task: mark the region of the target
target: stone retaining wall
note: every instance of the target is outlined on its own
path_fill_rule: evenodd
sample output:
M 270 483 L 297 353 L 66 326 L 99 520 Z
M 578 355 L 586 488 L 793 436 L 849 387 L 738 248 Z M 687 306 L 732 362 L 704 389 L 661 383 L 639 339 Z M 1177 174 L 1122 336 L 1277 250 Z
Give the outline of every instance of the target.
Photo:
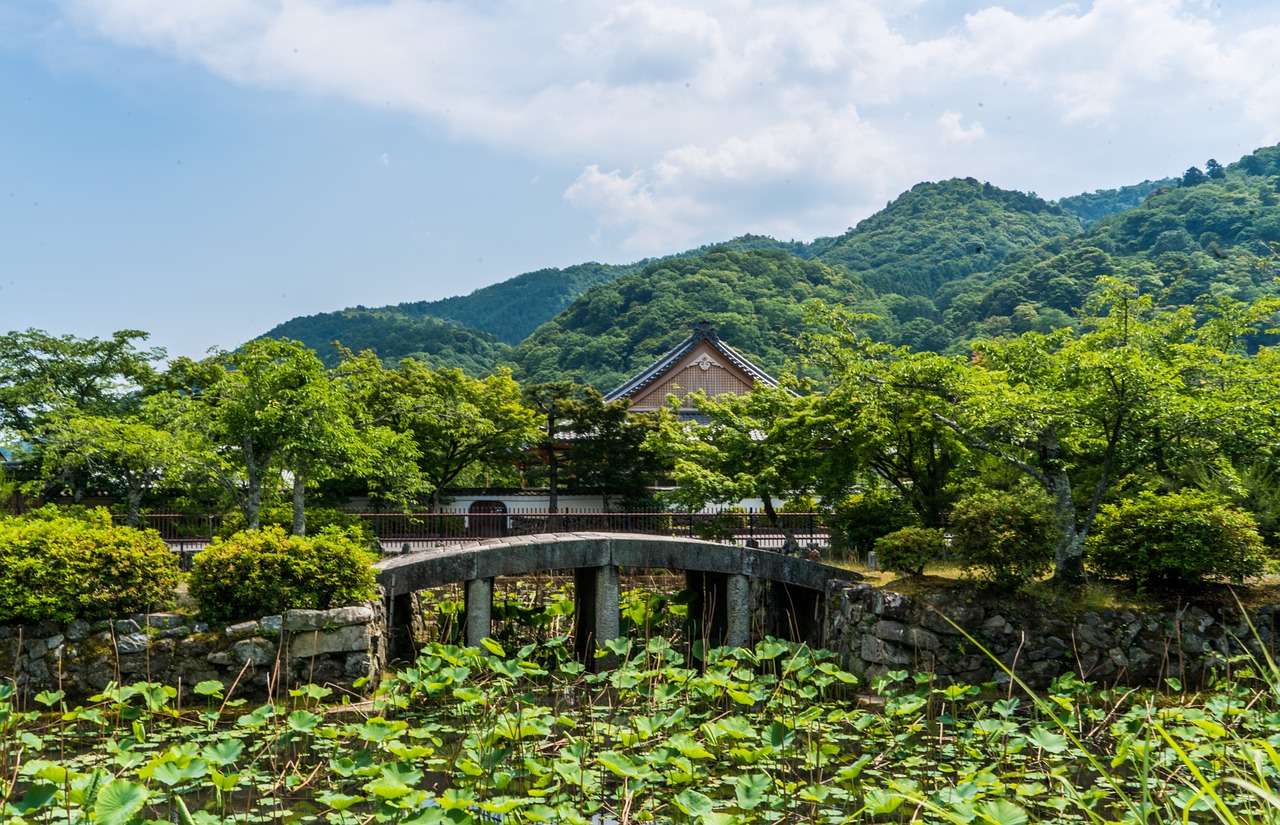
M 216 629 L 191 617 L 170 613 L 141 614 L 113 621 L 0 625 L 0 683 L 11 683 L 28 699 L 43 690 L 65 690 L 69 701 L 81 701 L 113 682 L 124 684 L 147 680 L 181 688 L 186 695 L 197 682 L 216 679 L 229 687 L 235 683 L 235 696 L 259 699 L 302 683 L 330 684 L 349 690 L 358 679 L 370 680 L 365 690 L 375 688 L 386 662 L 386 614 L 381 601 L 327 610 L 297 610 Z
M 1211 610 L 1195 606 L 1160 612 L 1142 612 L 1128 609 L 1087 611 L 1075 617 L 1028 602 L 987 598 L 964 592 L 939 592 L 917 599 L 864 584 L 834 584 L 828 591 L 825 639 L 847 669 L 871 677 L 893 670 L 924 671 L 971 684 L 1008 681 L 1010 677 L 979 648 L 975 641 L 1032 686 L 1041 688 L 1066 671 L 1101 685 L 1156 685 L 1169 676 L 1177 678 L 1189 689 L 1204 686 L 1214 674 L 1228 673 L 1265 662 L 1264 650 L 1276 657 L 1275 627 L 1280 605 L 1251 609 L 1247 620 L 1238 610 Z

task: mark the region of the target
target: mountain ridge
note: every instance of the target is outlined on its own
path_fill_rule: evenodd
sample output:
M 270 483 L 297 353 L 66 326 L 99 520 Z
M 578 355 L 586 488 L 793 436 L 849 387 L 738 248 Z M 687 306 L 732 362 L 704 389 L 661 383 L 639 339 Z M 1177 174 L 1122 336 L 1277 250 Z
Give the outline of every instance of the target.
M 321 352 L 335 338 L 351 349 L 372 348 L 388 362 L 411 356 L 479 374 L 502 363 L 527 380 L 569 377 L 602 386 L 686 333 L 688 323 L 719 313 L 751 340 L 753 325 L 775 336 L 796 325 L 796 309 L 782 310 L 775 302 L 801 304 L 814 289 L 831 302 L 858 303 L 878 338 L 912 348 L 960 351 L 968 340 L 1022 330 L 1063 327 L 1088 297 L 1099 274 L 1130 278 L 1190 301 L 1195 290 L 1231 289 L 1244 296 L 1264 289 L 1266 277 L 1241 272 L 1248 254 L 1265 254 L 1280 237 L 1280 147 L 1265 147 L 1225 167 L 1209 165 L 1213 179 L 1193 168 L 1185 175 L 1051 201 L 964 177 L 918 184 L 841 235 L 802 242 L 747 235 L 665 257 L 617 265 L 591 262 L 525 273 L 462 296 L 369 309 L 360 307 L 289 320 L 262 337 L 291 337 Z M 667 316 L 639 311 L 637 279 L 656 278 L 681 301 L 660 295 Z M 767 345 L 734 341 L 734 345 L 773 370 L 776 359 Z M 734 290 L 754 296 L 731 307 Z M 773 286 L 754 284 L 755 278 L 775 278 Z M 630 323 L 644 327 L 635 334 L 622 328 Z M 777 256 L 804 263 L 785 265 Z

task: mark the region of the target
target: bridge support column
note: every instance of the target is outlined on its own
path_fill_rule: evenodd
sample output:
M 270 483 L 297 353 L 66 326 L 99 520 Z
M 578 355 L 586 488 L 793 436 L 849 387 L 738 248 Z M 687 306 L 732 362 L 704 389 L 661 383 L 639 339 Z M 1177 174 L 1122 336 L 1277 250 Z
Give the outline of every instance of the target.
M 417 653 L 413 630 L 413 602 L 414 594 L 411 592 L 398 595 L 386 600 L 388 624 L 388 657 L 390 662 L 413 662 L 416 658 Z M 394 577 L 392 577 L 392 587 L 394 587 Z
M 747 647 L 750 642 L 751 620 L 750 583 L 748 576 L 741 574 L 728 574 L 725 583 L 725 598 L 727 615 L 725 645 L 732 647 Z
M 492 612 L 493 578 L 482 578 L 469 580 L 465 584 L 465 643 L 469 646 L 481 646 L 481 640 L 492 636 Z
M 596 669 L 606 669 L 616 666 L 616 657 L 611 655 L 595 659 L 595 651 L 601 641 L 617 638 L 620 634 L 619 593 L 619 579 L 618 568 L 611 566 L 575 569 L 575 602 L 574 625 L 575 649 L 580 659 L 586 662 Z
M 692 638 L 704 640 L 708 647 L 724 646 L 745 647 L 750 643 L 751 620 L 750 579 L 747 575 L 696 571 L 686 571 L 686 588 L 696 594 L 689 606 L 689 616 L 693 621 Z

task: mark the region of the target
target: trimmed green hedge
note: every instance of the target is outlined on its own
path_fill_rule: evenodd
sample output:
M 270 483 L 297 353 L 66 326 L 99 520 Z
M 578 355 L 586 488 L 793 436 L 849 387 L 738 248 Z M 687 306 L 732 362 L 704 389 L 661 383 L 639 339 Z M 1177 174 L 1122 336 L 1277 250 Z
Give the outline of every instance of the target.
M 327 527 L 316 536 L 289 536 L 281 528 L 272 526 L 256 531 L 243 531 L 225 539 L 216 538 L 205 550 L 196 555 L 189 581 L 189 594 L 197 601 L 204 616 L 212 622 L 231 622 L 279 614 L 289 609 L 326 609 L 366 601 L 376 594 L 376 577 L 371 565 L 377 559 L 359 534 Z
M 1136 498 L 1102 507 L 1086 545 L 1086 557 L 1092 568 L 1103 576 L 1127 579 L 1140 586 L 1194 584 L 1210 578 L 1239 580 L 1267 573 L 1274 563 L 1268 555 L 1252 515 L 1213 496 L 1196 490 L 1158 495 L 1144 491 Z
M 178 560 L 155 531 L 112 526 L 107 510 L 63 512 L 52 506 L 21 517 L 0 519 L 0 622 L 69 621 L 75 619 L 93 620 L 170 607 L 179 578 Z
M 946 544 L 942 530 L 919 527 L 907 527 L 876 539 L 874 546 L 880 565 L 883 569 L 909 576 L 918 577 L 922 575 L 926 565 L 942 560 L 946 552 Z
M 1053 552 L 1057 535 L 1051 502 L 1043 492 L 1029 488 L 1005 491 L 993 490 L 974 494 L 958 501 L 951 512 L 949 525 L 952 555 L 966 572 L 999 588 L 1013 589 L 1049 571 L 1053 562 Z

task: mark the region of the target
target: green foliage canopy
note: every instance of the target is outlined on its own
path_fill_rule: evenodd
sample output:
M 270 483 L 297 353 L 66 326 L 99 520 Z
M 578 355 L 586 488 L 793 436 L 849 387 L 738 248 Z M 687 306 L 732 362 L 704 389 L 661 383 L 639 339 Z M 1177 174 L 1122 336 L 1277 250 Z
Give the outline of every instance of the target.
M 434 370 L 419 361 L 407 359 L 391 370 L 369 352 L 349 359 L 342 369 L 349 395 L 362 410 L 362 418 L 405 435 L 411 443 L 417 491 L 427 496 L 434 508 L 442 491 L 468 473 L 514 466 L 519 452 L 538 439 L 539 415 L 524 403 L 521 389 L 505 369 L 482 379 L 471 378 L 456 368 Z M 381 479 L 383 484 L 394 485 L 395 479 Z
M 112 526 L 106 510 L 93 510 L 78 516 L 47 507 L 20 517 L 0 518 L 0 622 L 70 621 L 74 619 L 94 620 L 137 612 L 141 609 L 162 609 L 172 603 L 179 575 L 176 557 L 155 532 Z
M 376 560 L 360 536 L 335 528 L 325 528 L 316 536 L 287 535 L 277 526 L 235 534 L 225 540 L 218 538 L 195 558 L 189 586 L 190 593 L 200 606 L 202 614 L 211 621 L 226 622 L 280 614 L 289 609 L 325 609 L 354 604 L 372 598 L 376 590 L 372 563 Z
M 1096 530 L 1089 538 L 1087 549 L 1090 565 L 1104 576 L 1129 579 L 1140 586 L 1194 585 L 1206 579 L 1227 579 L 1237 581 L 1265 573 L 1274 566 L 1274 559 L 1267 553 L 1252 518 L 1247 513 L 1203 492 L 1189 490 L 1158 495 L 1146 490 L 1134 498 L 1103 506 Z
M 927 417 L 951 429 L 969 448 L 983 451 L 1033 480 L 1052 500 L 1057 528 L 1055 579 L 1077 582 L 1083 574 L 1083 545 L 1105 495 L 1123 478 L 1137 472 L 1156 473 L 1176 462 L 1204 462 L 1241 442 L 1274 443 L 1277 431 L 1271 414 L 1242 414 L 1241 395 L 1274 392 L 1275 378 L 1264 378 L 1273 357 L 1246 358 L 1233 343 L 1275 313 L 1269 300 L 1244 308 L 1228 303 L 1198 317 L 1191 307 L 1166 313 L 1128 286 L 1113 283 L 1081 322 L 1082 332 L 1026 333 L 1015 339 L 990 342 L 977 347 L 971 360 L 891 349 L 860 336 L 848 320 L 834 319 L 836 334 L 812 338 L 810 349 L 827 364 L 835 382 L 849 386 L 856 395 L 888 387 L 906 396 Z
M 29 436 L 48 414 L 75 412 L 94 414 L 114 414 L 126 407 L 155 375 L 152 364 L 165 356 L 162 349 L 139 350 L 137 344 L 148 339 L 148 334 L 138 330 L 120 330 L 105 341 L 96 337 L 83 339 L 68 335 L 54 336 L 40 330 L 30 329 L 0 335 L 0 430 Z

